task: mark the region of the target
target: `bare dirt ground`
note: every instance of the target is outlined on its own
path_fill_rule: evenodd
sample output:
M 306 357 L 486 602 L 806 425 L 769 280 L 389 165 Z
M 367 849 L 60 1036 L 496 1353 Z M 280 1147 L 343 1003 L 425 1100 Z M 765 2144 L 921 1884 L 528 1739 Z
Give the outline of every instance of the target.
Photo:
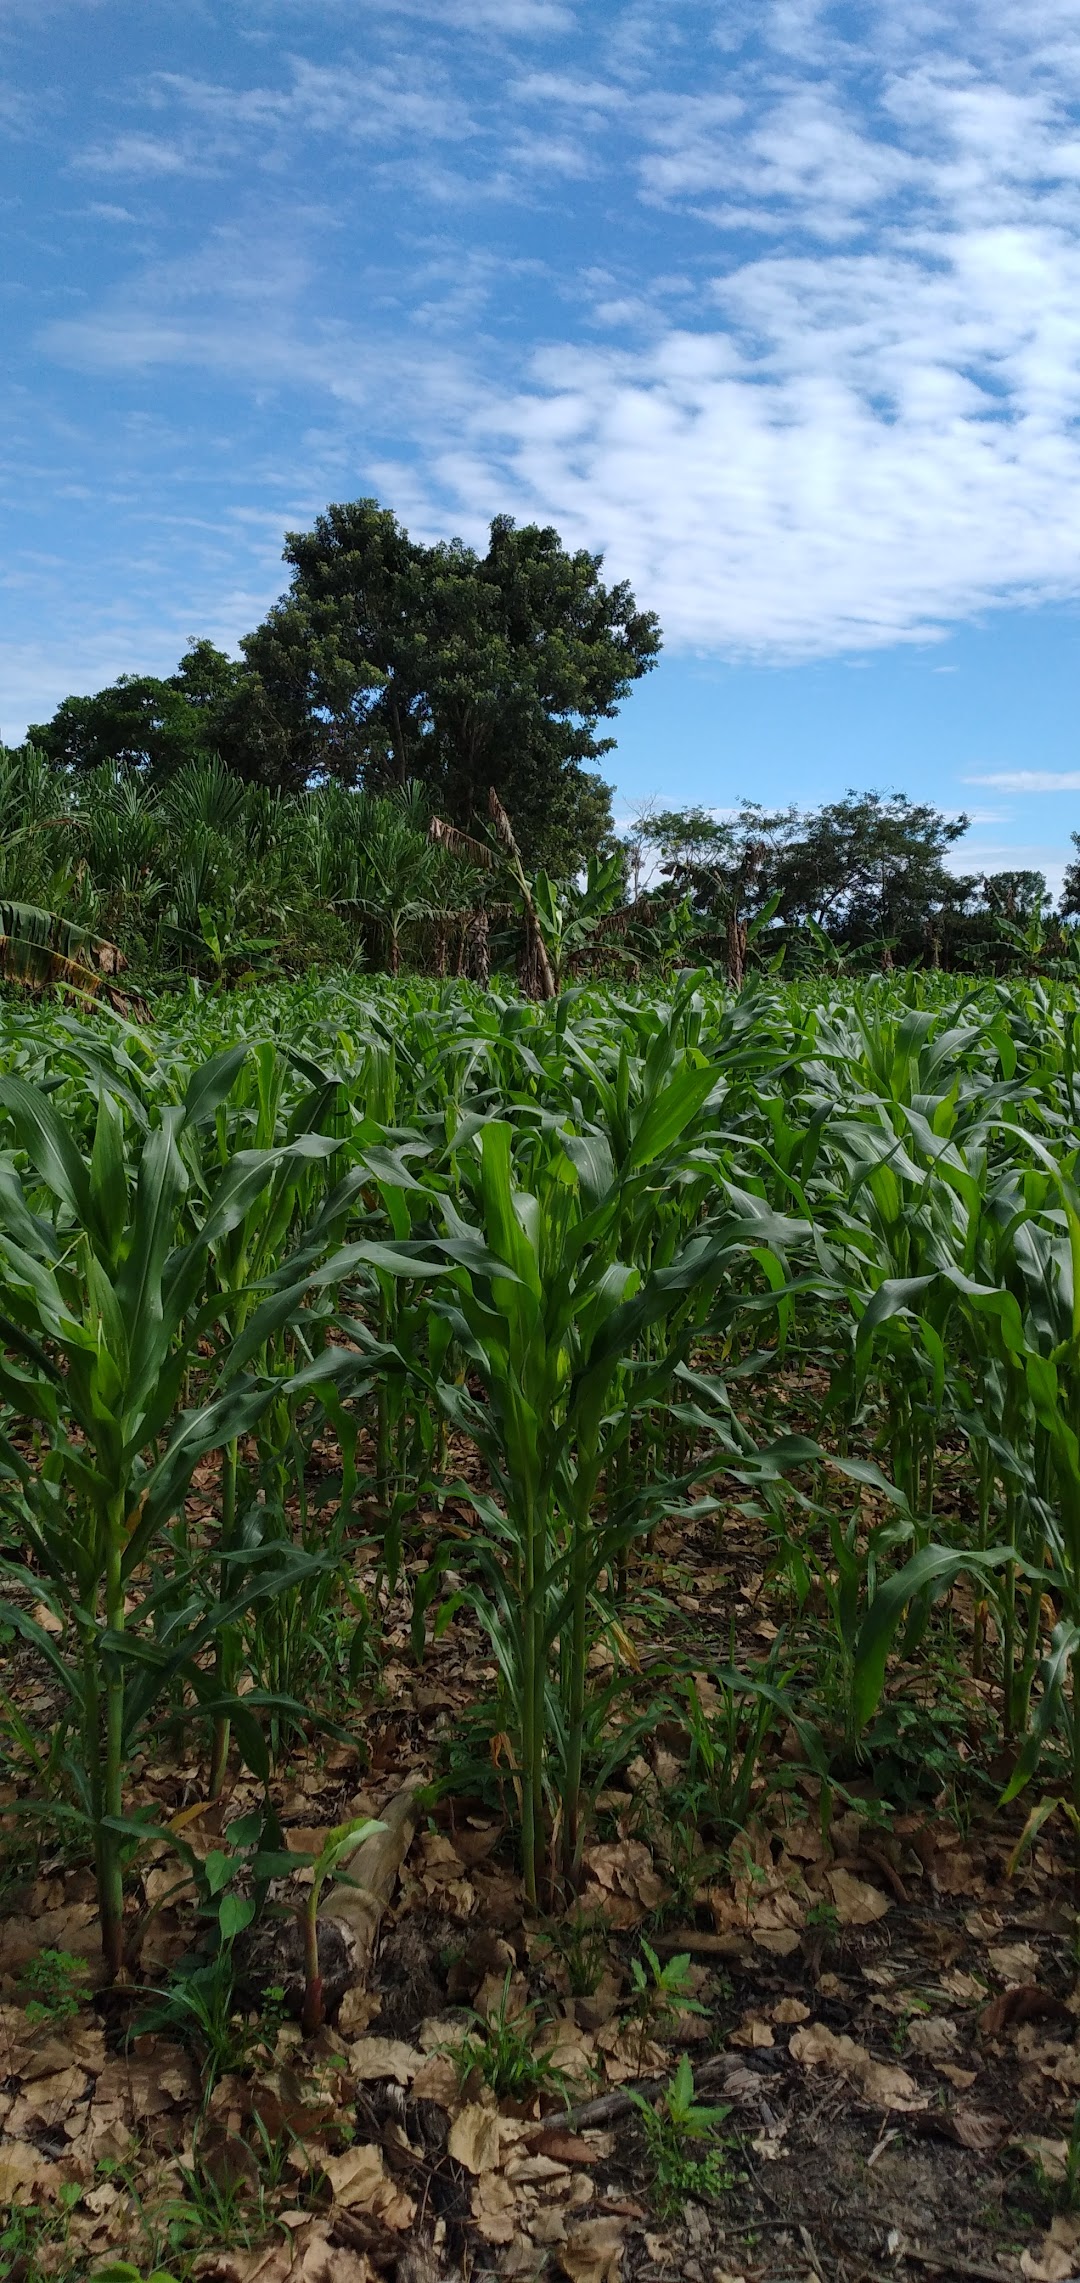
M 600 1796 L 579 1906 L 536 1921 L 526 1910 L 512 1849 L 512 1773 L 495 1747 L 475 1798 L 441 1796 L 422 1817 L 386 1922 L 369 1990 L 349 1992 L 337 2022 L 310 2041 L 239 1945 L 229 2048 L 212 2069 L 206 2035 L 181 2018 L 140 2031 L 148 1999 L 94 1991 L 97 1929 L 88 1874 L 29 1855 L 17 1804 L 34 1780 L 17 1762 L 2 1797 L 9 1872 L 0 1936 L 0 2259 L 13 2283 L 88 2275 L 112 2257 L 229 2283 L 421 2283 L 439 2277 L 564 2275 L 568 2283 L 710 2283 L 1022 2276 L 1057 2283 L 1080 2272 L 1080 2176 L 1069 2147 L 1080 2084 L 1080 1990 L 1072 1861 L 1056 1817 L 1012 1870 L 1024 1809 L 1001 1812 L 981 1763 L 991 1683 L 949 1680 L 943 1666 L 928 1673 L 924 1724 L 905 1745 L 908 1798 L 883 1809 L 881 1770 L 856 1767 L 829 1812 L 783 1721 L 767 1742 L 742 1833 L 691 1851 L 674 1815 L 687 1763 L 677 1724 L 665 1717 Z M 405 1779 L 440 1769 L 493 1678 L 482 1637 L 460 1616 L 417 1667 L 409 1656 L 403 1601 L 387 1612 L 387 1657 L 350 1742 L 308 1742 L 273 1792 L 289 1847 L 301 1853 L 342 1815 L 379 1810 Z M 744 1516 L 660 1536 L 628 1634 L 640 1702 L 671 1655 L 709 1662 L 740 1658 L 763 1655 L 790 1613 L 766 1588 L 767 1555 Z M 666 2085 L 685 2051 L 705 2102 L 722 2105 L 720 2187 L 665 2185 L 627 2088 Z M 192 1898 L 161 1841 L 143 1854 L 132 1919 L 140 1986 L 155 1991 L 193 1940 Z M 169 1753 L 138 1768 L 133 1792 L 206 1854 L 257 1793 L 239 1782 L 223 1807 L 205 1808 L 200 1766 Z M 490 2063 L 491 2019 L 548 2059 L 546 2073 L 509 2091 Z M 33 1959 L 44 1947 L 87 1962 L 67 1971 L 67 2010 L 32 2000 Z M 936 1693 L 951 1692 L 950 1764 L 939 1765 Z M 32 1713 L 36 1681 L 12 1650 L 8 1686 Z M 973 1620 L 961 1588 L 948 1620 L 963 1641 Z M 663 1997 L 645 1945 L 661 1969 L 688 1955 Z M 287 1903 L 303 1890 L 304 1872 L 279 1887 Z

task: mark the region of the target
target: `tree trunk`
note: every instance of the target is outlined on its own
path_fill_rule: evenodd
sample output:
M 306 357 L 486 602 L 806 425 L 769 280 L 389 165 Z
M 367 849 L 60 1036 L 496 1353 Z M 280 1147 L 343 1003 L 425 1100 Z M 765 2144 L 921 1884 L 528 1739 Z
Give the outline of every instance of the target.
M 549 1000 L 557 997 L 557 987 L 554 973 L 534 907 L 527 891 L 522 888 L 526 946 L 520 974 L 520 979 L 524 995 L 535 1000 Z
M 411 1777 L 382 1812 L 380 1829 L 339 1861 L 334 1882 L 326 1889 L 316 1919 L 317 1962 L 326 2015 L 333 2019 L 347 1991 L 364 1985 L 370 1972 L 380 1925 L 413 1836 L 423 1779 Z M 269 1985 L 280 1985 L 289 2011 L 300 2017 L 305 1998 L 309 1964 L 300 1916 L 265 1922 L 238 1937 L 234 1952 L 238 1987 L 246 2003 L 257 2004 Z
M 746 922 L 737 911 L 733 911 L 728 919 L 726 944 L 728 979 L 730 987 L 735 991 L 741 991 L 745 978 L 746 964 L 747 930 Z
M 382 1916 L 390 1900 L 416 1827 L 418 1799 L 424 1779 L 411 1777 L 380 1817 L 383 1828 L 361 1842 L 352 1854 L 342 1858 L 317 1919 L 320 1952 L 325 1935 L 336 1950 L 339 1939 L 345 1946 L 349 1988 L 365 1983 L 370 1970 Z
M 462 958 L 459 964 L 458 973 L 464 972 L 469 979 L 483 986 L 488 984 L 490 977 L 489 927 L 487 911 L 481 908 L 471 916 L 464 931 L 462 946 Z

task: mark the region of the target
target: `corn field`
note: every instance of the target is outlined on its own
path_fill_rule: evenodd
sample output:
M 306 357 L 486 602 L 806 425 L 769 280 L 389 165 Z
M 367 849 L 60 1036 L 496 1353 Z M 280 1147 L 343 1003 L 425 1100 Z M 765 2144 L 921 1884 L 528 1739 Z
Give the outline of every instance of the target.
M 971 1785 L 1080 1826 L 1080 1015 L 1067 988 L 1013 983 L 958 990 L 944 977 L 730 995 L 695 973 L 662 998 L 573 988 L 543 1008 L 461 985 L 314 983 L 178 1002 L 154 1025 L 5 1006 L 0 1084 L 0 1537 L 7 1675 L 0 1700 L 6 1842 L 15 1852 L 41 1825 L 93 1865 L 107 1974 L 125 1974 L 149 1824 L 131 1776 L 153 1735 L 182 1736 L 217 1797 L 240 1766 L 265 1786 L 298 1733 L 355 1733 L 379 1665 L 385 1613 L 406 1603 L 414 1656 L 466 1615 L 488 1644 L 468 1774 L 498 1791 L 530 1905 L 550 1913 L 574 1897 L 598 1795 L 659 1719 L 681 1718 L 703 1788 L 685 1812 L 687 1853 L 746 1820 L 767 1735 L 788 1733 L 787 1766 L 811 1772 L 825 1799 L 870 1787 L 887 1813 L 904 1717 L 947 1688 L 965 1710 Z M 722 1560 L 727 1527 L 750 1515 L 761 1535 L 784 1621 L 765 1658 L 733 1663 L 726 1637 L 701 1644 L 715 1676 L 708 1700 L 650 1650 L 650 1602 L 665 1591 L 657 1543 L 707 1519 Z M 12 1676 L 29 1662 L 38 1683 L 29 1712 Z M 255 1916 L 258 1884 L 234 1909 L 231 1932 Z M 378 1568 L 374 1594 L 356 1589 L 360 1556 Z

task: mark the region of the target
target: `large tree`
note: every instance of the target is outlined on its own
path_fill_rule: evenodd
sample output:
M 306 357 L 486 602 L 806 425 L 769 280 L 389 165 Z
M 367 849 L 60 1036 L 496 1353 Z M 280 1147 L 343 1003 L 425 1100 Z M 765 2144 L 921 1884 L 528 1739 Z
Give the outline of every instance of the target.
M 284 554 L 293 574 L 289 590 L 243 647 L 303 774 L 379 786 L 419 778 L 439 812 L 463 827 L 482 814 L 492 785 L 508 811 L 526 859 L 573 870 L 610 832 L 609 790 L 590 768 L 615 742 L 596 733 L 659 653 L 660 633 L 654 614 L 639 611 L 627 584 L 603 585 L 600 556 L 564 549 L 556 530 L 495 519 L 484 556 L 457 540 L 429 547 L 410 538 L 391 513 L 370 499 L 328 508 L 309 533 L 289 533 Z
M 851 943 L 893 940 L 908 954 L 914 953 L 939 916 L 959 910 L 978 887 L 976 878 L 961 879 L 946 868 L 946 853 L 969 829 L 966 815 L 950 816 L 925 803 L 912 802 L 905 795 L 849 792 L 805 817 L 779 868 L 780 917 L 795 921 L 813 918 L 819 926 Z
M 271 711 L 258 679 L 245 662 L 232 660 L 207 639 L 192 640 L 175 674 L 168 677 L 125 675 L 93 695 L 66 697 L 49 723 L 30 726 L 27 739 L 54 764 L 80 773 L 109 764 L 133 770 L 159 784 L 191 762 L 218 759 L 235 774 L 249 780 L 280 784 L 291 775 L 288 739 Z
M 206 640 L 192 642 L 174 676 L 126 676 L 94 695 L 67 697 L 51 721 L 30 730 L 32 741 L 54 764 L 80 772 L 111 762 L 160 783 L 190 762 L 219 759 L 233 774 L 291 792 L 331 780 L 380 792 L 418 779 L 437 812 L 464 829 L 485 813 L 492 786 L 510 814 L 526 860 L 573 872 L 611 836 L 610 791 L 592 767 L 615 742 L 597 732 L 659 652 L 660 633 L 654 614 L 639 611 L 627 584 L 604 585 L 601 556 L 564 548 L 555 529 L 495 519 L 484 556 L 457 540 L 430 546 L 415 541 L 377 501 L 329 506 L 310 532 L 287 535 L 291 586 L 232 660 Z

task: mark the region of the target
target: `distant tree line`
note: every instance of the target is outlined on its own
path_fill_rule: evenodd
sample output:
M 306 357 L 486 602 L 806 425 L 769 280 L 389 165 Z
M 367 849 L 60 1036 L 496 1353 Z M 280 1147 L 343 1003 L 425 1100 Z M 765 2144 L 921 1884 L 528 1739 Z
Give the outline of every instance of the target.
M 371 499 L 329 507 L 309 532 L 287 535 L 288 589 L 233 657 L 196 638 L 171 676 L 126 675 L 91 696 L 68 696 L 18 753 L 0 748 L 0 900 L 22 901 L 115 943 L 150 981 L 190 972 L 219 977 L 337 960 L 486 975 L 492 961 L 517 964 L 524 988 L 545 991 L 577 976 L 708 962 L 739 986 L 751 966 L 835 974 L 910 964 L 979 973 L 1076 966 L 1080 834 L 1058 913 L 1038 871 L 961 875 L 949 861 L 969 822 L 898 794 L 852 792 L 819 808 L 647 809 L 619 840 L 599 764 L 615 742 L 603 727 L 660 652 L 660 626 L 624 583 L 604 584 L 601 556 L 565 549 L 555 529 L 494 519 L 483 555 L 460 541 L 430 545 L 413 540 L 390 512 Z
M 734 811 L 646 809 L 635 822 L 627 846 L 631 879 L 658 873 L 663 896 L 683 899 L 701 950 L 739 983 L 749 962 L 781 961 L 787 974 L 807 967 L 836 973 L 911 965 L 979 973 L 1072 960 L 1071 918 L 1080 913 L 1080 833 L 1071 836 L 1078 855 L 1066 871 L 1060 907 L 1055 915 L 1044 875 L 1034 869 L 964 874 L 950 869 L 946 858 L 968 829 L 970 819 L 894 794 L 851 792 L 810 812 L 791 807 L 775 812 L 745 801 Z

